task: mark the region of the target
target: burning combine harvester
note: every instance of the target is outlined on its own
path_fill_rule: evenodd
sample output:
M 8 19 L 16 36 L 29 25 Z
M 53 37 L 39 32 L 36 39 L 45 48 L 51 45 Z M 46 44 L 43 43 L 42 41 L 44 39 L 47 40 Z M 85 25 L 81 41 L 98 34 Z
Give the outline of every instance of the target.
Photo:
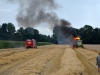
M 76 32 L 75 28 L 71 27 L 71 25 L 68 21 L 64 20 L 61 20 L 61 23 L 58 25 L 54 27 L 53 31 L 57 38 L 57 43 L 63 45 L 69 45 L 73 48 L 75 49 L 79 47 L 83 47 L 82 40 L 81 41 L 80 36 L 79 38 Z
M 83 44 L 81 39 L 79 38 L 81 37 L 76 36 L 78 37 L 73 37 L 75 44 L 73 44 L 73 48 L 75 49 L 79 47 L 82 47 L 83 49 Z

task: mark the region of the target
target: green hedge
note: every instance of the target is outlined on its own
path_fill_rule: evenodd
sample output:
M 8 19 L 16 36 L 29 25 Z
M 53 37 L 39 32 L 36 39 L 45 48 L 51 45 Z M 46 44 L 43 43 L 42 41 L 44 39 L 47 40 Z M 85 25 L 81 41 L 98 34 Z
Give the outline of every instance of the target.
M 0 49 L 7 48 L 15 48 L 20 47 L 24 47 L 24 42 L 14 41 L 0 41 Z
M 0 41 L 0 49 L 12 48 L 25 47 L 25 42 L 19 41 Z M 38 42 L 38 46 L 51 45 L 53 43 L 45 42 Z
M 45 42 L 38 42 L 38 46 L 50 45 L 54 44 L 53 43 Z

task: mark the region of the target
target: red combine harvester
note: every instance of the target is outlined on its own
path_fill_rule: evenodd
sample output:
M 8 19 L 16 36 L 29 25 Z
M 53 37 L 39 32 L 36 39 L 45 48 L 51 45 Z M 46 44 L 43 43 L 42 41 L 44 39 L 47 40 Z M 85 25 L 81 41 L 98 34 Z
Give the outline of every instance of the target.
M 37 48 L 37 43 L 35 39 L 30 40 L 32 39 L 27 39 L 25 43 L 25 47 L 28 48 Z

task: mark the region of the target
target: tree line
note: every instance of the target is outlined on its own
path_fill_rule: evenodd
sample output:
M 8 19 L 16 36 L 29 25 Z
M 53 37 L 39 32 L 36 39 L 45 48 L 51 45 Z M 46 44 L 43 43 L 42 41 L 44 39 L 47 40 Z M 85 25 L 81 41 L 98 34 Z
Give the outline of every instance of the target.
M 35 39 L 39 42 L 46 42 L 57 43 L 57 39 L 55 33 L 54 35 L 54 31 L 52 36 L 48 35 L 46 35 L 40 34 L 38 30 L 31 27 L 28 27 L 24 29 L 25 28 L 21 27 L 20 28 L 16 30 L 15 26 L 13 25 L 15 24 L 9 23 L 2 23 L 4 24 L 0 25 L 0 40 L 4 40 L 15 41 L 25 41 L 27 39 Z M 82 40 L 84 44 L 100 44 L 100 28 L 93 28 L 93 27 L 89 25 L 85 25 L 84 27 L 77 29 L 76 30 L 76 31 L 78 35 Z
M 25 28 L 21 27 L 20 28 L 16 30 L 15 26 L 13 25 L 15 24 L 9 23 L 2 23 L 4 24 L 0 25 L 0 40 L 4 40 L 13 41 L 25 41 L 27 39 L 35 39 L 40 42 L 50 42 L 55 43 L 55 40 L 53 36 L 47 35 L 49 36 L 41 34 L 40 34 L 38 30 L 31 27 L 28 27 L 24 29 Z
M 93 27 L 89 25 L 85 25 L 85 26 L 79 29 L 76 29 L 77 34 L 80 36 L 83 42 L 83 43 L 88 44 L 100 44 L 100 28 L 96 27 L 97 28 L 93 28 Z

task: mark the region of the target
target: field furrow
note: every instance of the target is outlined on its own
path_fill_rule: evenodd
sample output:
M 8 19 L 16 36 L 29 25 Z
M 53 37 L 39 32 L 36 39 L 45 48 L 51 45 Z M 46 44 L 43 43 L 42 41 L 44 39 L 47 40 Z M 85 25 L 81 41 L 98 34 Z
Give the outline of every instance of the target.
M 83 53 L 78 52 L 77 50 L 76 53 L 79 59 L 82 63 L 84 65 L 85 69 L 83 73 L 85 75 L 99 75 L 97 68 L 92 65 L 94 64 L 90 64 L 92 63 L 86 59 L 89 59 L 87 58 L 83 55 Z
M 7 59 L 10 60 L 8 61 L 6 59 L 2 62 L 4 64 L 2 65 L 1 63 L 0 68 L 0 75 L 11 75 L 8 73 L 11 73 L 14 69 L 15 67 L 31 59 L 32 58 L 33 58 L 39 55 L 40 54 L 44 53 L 45 50 L 40 50 L 42 51 L 38 50 L 32 50 L 34 51 L 29 50 L 31 54 L 30 55 L 28 51 L 26 55 L 23 51 L 23 54 L 21 54 L 22 56 L 22 58 L 19 54 L 15 57 L 13 57 L 10 59 L 11 58 Z M 16 58 L 17 56 L 18 60 L 16 60 Z M 8 62 L 11 60 L 12 62 Z M 14 59 L 13 62 L 12 59 Z
M 93 50 L 89 50 L 80 48 L 78 48 L 74 50 L 69 46 L 63 45 L 49 45 L 45 46 L 41 46 L 36 49 L 33 48 L 33 49 L 18 48 L 14 49 L 5 49 L 3 52 L 3 48 L 0 52 L 0 75 L 99 75 L 98 72 L 96 64 L 96 60 L 95 60 L 98 55 L 98 52 Z

